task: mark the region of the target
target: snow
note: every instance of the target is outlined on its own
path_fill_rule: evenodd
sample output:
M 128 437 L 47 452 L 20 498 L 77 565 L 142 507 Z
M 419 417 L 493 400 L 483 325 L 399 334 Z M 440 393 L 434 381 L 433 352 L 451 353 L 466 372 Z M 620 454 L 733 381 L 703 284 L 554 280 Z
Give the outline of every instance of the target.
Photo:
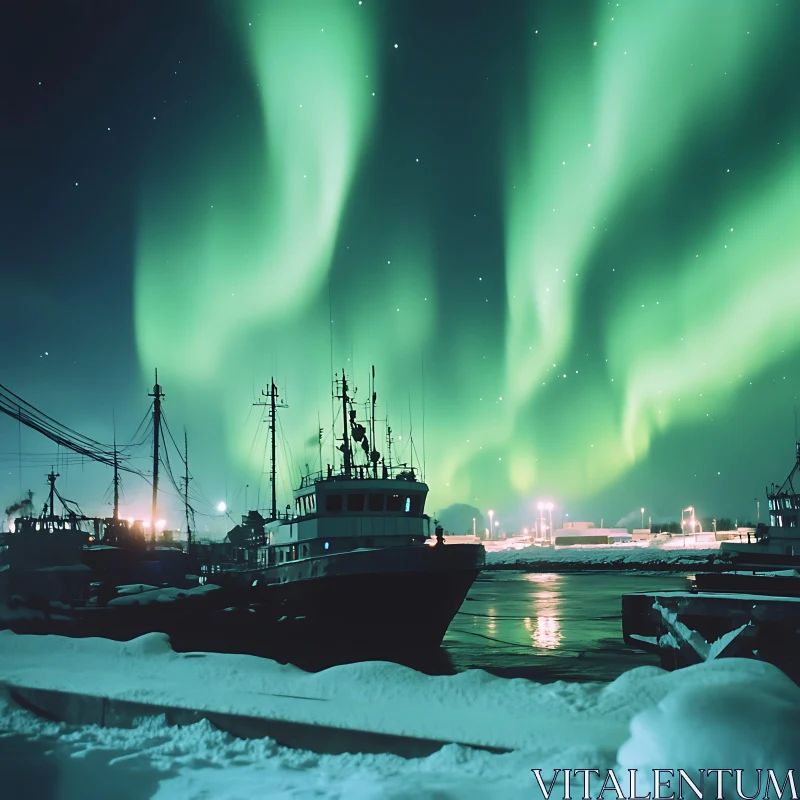
M 795 729 L 800 699 L 800 689 L 780 673 L 739 670 L 739 665 L 760 663 L 729 659 L 709 662 L 701 667 L 711 668 L 711 674 L 722 665 L 736 663 L 734 670 L 728 673 L 725 681 L 714 686 L 712 690 L 691 680 L 659 700 L 654 706 L 639 713 L 631 721 L 631 736 L 619 750 L 618 758 L 621 768 L 646 770 L 671 768 L 693 770 L 710 767 L 743 769 L 751 782 L 745 785 L 746 793 L 752 795 L 756 768 L 771 769 L 785 776 L 787 770 L 800 764 L 800 738 L 789 733 Z M 675 674 L 697 675 L 697 666 Z
M 685 592 L 677 590 L 671 590 L 663 592 L 644 592 L 653 596 L 677 598 L 694 598 L 709 599 L 714 598 L 734 600 L 742 600 L 757 603 L 789 602 L 800 603 L 800 597 L 772 595 L 764 595 L 741 593 L 703 592 Z
M 155 603 L 169 603 L 199 595 L 207 594 L 220 588 L 218 585 L 208 584 L 190 589 L 179 589 L 175 587 L 165 587 L 161 588 L 140 584 L 138 585 L 127 585 L 123 587 L 117 587 L 121 590 L 118 596 L 109 601 L 108 606 L 137 605 L 149 605 Z
M 642 768 L 754 767 L 784 769 L 800 762 L 794 731 L 800 708 L 800 689 L 772 665 L 750 660 L 718 659 L 670 674 L 654 667 L 632 669 L 610 684 L 538 683 L 497 678 L 480 671 L 431 678 L 395 664 L 372 662 L 337 667 L 315 674 L 250 656 L 173 653 L 165 637 L 154 633 L 128 643 L 0 634 L 0 681 L 147 702 L 228 711 L 451 741 L 428 758 L 410 759 L 378 754 L 319 755 L 285 748 L 268 739 L 238 740 L 204 722 L 180 728 L 167 726 L 162 718 L 148 718 L 130 730 L 90 727 L 73 728 L 40 720 L 0 698 L 0 729 L 36 738 L 56 735 L 78 756 L 97 749 L 124 753 L 116 758 L 145 759 L 164 774 L 155 798 L 315 798 L 481 800 L 540 796 L 530 770 L 539 767 L 545 777 L 557 768 Z M 512 751 L 498 755 L 463 744 L 507 747 Z
M 121 585 L 116 587 L 117 593 L 120 596 L 135 594 L 139 594 L 144 592 L 156 590 L 158 587 L 151 585 L 137 583 L 139 584 L 131 584 Z

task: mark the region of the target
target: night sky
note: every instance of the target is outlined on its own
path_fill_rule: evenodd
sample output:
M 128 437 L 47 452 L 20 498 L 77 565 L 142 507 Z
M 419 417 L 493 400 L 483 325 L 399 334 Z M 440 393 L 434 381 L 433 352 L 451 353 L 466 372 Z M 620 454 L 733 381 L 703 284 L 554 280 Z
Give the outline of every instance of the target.
M 679 519 L 681 508 L 693 504 L 701 516 L 751 518 L 768 482 L 783 480 L 794 459 L 795 408 L 800 392 L 800 3 L 727 0 L 597 2 L 432 0 L 138 0 L 11 0 L 0 7 L 1 142 L 0 287 L 3 306 L 0 382 L 63 423 L 104 442 L 129 442 L 148 407 L 154 367 L 166 393 L 165 412 L 176 440 L 186 431 L 200 528 L 228 526 L 213 507 L 226 500 L 233 517 L 266 500 L 263 414 L 251 404 L 273 374 L 288 408 L 280 414 L 279 507 L 303 470 L 319 468 L 318 427 L 324 427 L 323 465 L 331 461 L 331 369 L 346 369 L 366 401 L 370 366 L 376 367 L 379 417 L 390 417 L 398 460 L 425 464 L 432 513 L 456 502 L 494 510 L 503 527 L 531 524 L 537 500 L 555 501 L 557 517 L 639 523 L 641 506 L 654 521 Z M 41 505 L 50 463 L 60 470 L 62 491 L 88 513 L 108 513 L 110 470 L 62 453 L 37 434 L 4 417 L 0 422 L 0 506 L 9 505 L 30 487 Z M 148 485 L 126 475 L 122 515 L 149 517 Z M 162 513 L 177 527 L 181 506 L 167 482 Z M 130 463 L 148 471 L 147 446 Z

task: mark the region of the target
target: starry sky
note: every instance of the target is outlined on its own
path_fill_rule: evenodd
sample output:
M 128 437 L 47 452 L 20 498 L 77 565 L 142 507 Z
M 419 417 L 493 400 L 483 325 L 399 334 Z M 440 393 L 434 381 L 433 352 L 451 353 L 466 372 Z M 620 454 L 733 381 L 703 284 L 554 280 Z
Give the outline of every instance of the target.
M 674 520 L 690 504 L 703 516 L 751 518 L 768 482 L 782 480 L 794 461 L 795 407 L 800 393 L 800 90 L 800 3 L 743 0 L 646 2 L 415 0 L 141 0 L 137 3 L 27 0 L 0 9 L 2 79 L 0 270 L 3 310 L 0 382 L 60 421 L 103 442 L 129 442 L 147 409 L 156 366 L 166 394 L 165 413 L 177 441 L 187 431 L 196 510 L 209 530 L 229 524 L 214 508 L 224 500 L 233 516 L 266 501 L 263 409 L 252 405 L 273 375 L 281 393 L 278 495 L 282 507 L 302 471 L 319 469 L 318 428 L 323 427 L 322 464 L 331 462 L 331 370 L 347 369 L 361 402 L 367 400 L 369 367 L 376 365 L 378 416 L 394 429 L 394 459 L 423 465 L 431 490 L 429 513 L 457 502 L 494 510 L 504 529 L 531 524 L 538 500 L 554 501 L 557 518 L 639 522 L 640 506 L 655 520 Z M 0 420 L 0 503 L 7 506 L 29 487 L 42 502 L 50 463 L 60 469 L 62 491 L 90 514 L 108 507 L 109 468 L 83 462 L 6 418 Z M 123 515 L 148 516 L 148 484 L 126 475 Z M 169 483 L 162 502 L 171 524 L 179 524 L 180 505 Z M 127 451 L 135 468 L 149 470 L 147 446 Z

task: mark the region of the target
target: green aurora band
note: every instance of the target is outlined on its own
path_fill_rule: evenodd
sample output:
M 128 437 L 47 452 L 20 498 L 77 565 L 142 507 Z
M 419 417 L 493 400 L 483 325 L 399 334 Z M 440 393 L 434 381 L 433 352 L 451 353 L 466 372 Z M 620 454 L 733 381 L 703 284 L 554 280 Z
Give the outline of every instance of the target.
M 422 209 L 407 209 L 386 224 L 386 264 L 362 261 L 339 242 L 353 186 L 380 108 L 379 26 L 366 5 L 320 0 L 250 2 L 231 24 L 248 61 L 262 110 L 258 136 L 239 147 L 209 134 L 172 174 L 150 180 L 143 193 L 135 286 L 136 334 L 144 372 L 157 363 L 167 387 L 193 402 L 195 419 L 218 416 L 230 457 L 246 475 L 263 468 L 262 450 L 253 444 L 255 422 L 242 428 L 255 383 L 279 375 L 291 407 L 281 418 L 287 440 L 305 448 L 285 455 L 280 489 L 289 491 L 301 464 L 317 465 L 317 419 L 327 431 L 322 464 L 331 460 L 329 389 L 330 361 L 353 372 L 365 401 L 367 370 L 377 365 L 381 414 L 389 412 L 400 460 L 420 460 L 424 353 L 427 459 L 434 508 L 465 501 L 486 507 L 549 490 L 565 500 L 583 499 L 612 484 L 646 456 L 655 437 L 673 427 L 702 419 L 724 405 L 734 388 L 800 344 L 800 327 L 793 322 L 800 303 L 800 282 L 792 277 L 800 247 L 786 236 L 800 207 L 800 152 L 785 152 L 754 186 L 731 179 L 702 218 L 676 236 L 658 228 L 660 184 L 668 183 L 671 165 L 705 129 L 732 126 L 758 84 L 763 56 L 781 40 L 780 13 L 756 18 L 748 0 L 716 5 L 679 2 L 617 6 L 597 3 L 595 21 L 584 27 L 544 16 L 530 42 L 529 82 L 523 98 L 514 95 L 505 132 L 505 341 L 492 343 L 475 327 L 453 334 L 437 324 L 437 267 L 433 235 Z M 653 233 L 651 247 L 619 247 L 635 208 Z M 610 313 L 593 323 L 593 286 L 622 278 Z M 352 279 L 346 295 L 328 288 L 340 259 L 347 261 Z M 753 315 L 753 306 L 771 307 L 772 314 Z M 410 450 L 411 415 L 417 446 Z
M 800 283 L 791 276 L 800 248 L 785 236 L 800 205 L 799 154 L 765 178 L 765 184 L 719 204 L 701 234 L 667 243 L 657 240 L 649 252 L 620 253 L 611 261 L 598 256 L 611 220 L 622 223 L 648 182 L 656 183 L 706 126 L 730 124 L 759 74 L 759 62 L 777 41 L 779 16 L 755 15 L 750 3 L 734 1 L 722 8 L 715 4 L 600 4 L 591 37 L 560 22 L 544 36 L 533 35 L 531 49 L 538 57 L 533 71 L 527 119 L 515 126 L 507 163 L 506 224 L 508 308 L 506 358 L 509 428 L 514 434 L 509 479 L 520 493 L 530 491 L 536 480 L 536 434 L 529 431 L 540 399 L 557 382 L 576 375 L 576 351 L 582 350 L 578 317 L 592 301 L 584 292 L 593 271 L 636 275 L 621 287 L 614 309 L 604 319 L 607 371 L 572 389 L 581 402 L 568 402 L 557 426 L 570 458 L 548 463 L 549 478 L 569 495 L 598 492 L 646 454 L 654 433 L 678 422 L 703 418 L 729 399 L 730 384 L 759 371 L 780 355 L 774 343 L 800 343 L 800 329 L 791 322 L 800 294 Z M 744 324 L 760 300 L 766 309 L 770 295 L 783 297 L 775 313 Z

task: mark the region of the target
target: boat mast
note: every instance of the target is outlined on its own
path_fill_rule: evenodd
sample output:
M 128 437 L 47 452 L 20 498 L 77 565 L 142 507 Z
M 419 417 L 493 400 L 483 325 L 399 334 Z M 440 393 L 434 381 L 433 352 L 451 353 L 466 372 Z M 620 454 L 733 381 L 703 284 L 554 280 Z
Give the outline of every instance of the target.
M 373 476 L 376 480 L 378 476 L 378 457 L 377 450 L 375 446 L 375 408 L 376 402 L 375 379 L 375 368 L 373 364 L 371 377 L 372 379 L 371 406 L 371 420 L 370 433 L 372 445 L 372 450 L 369 456 L 373 466 Z
M 188 461 L 188 442 L 186 430 L 184 430 L 184 462 L 185 466 L 184 487 L 184 496 L 187 531 L 187 551 L 191 554 L 192 540 L 192 534 L 190 522 L 190 511 L 188 495 L 189 480 Z
M 153 392 L 147 395 L 154 398 L 153 407 L 153 425 L 154 429 L 153 450 L 153 485 L 151 515 L 151 540 L 155 542 L 155 530 L 157 515 L 158 477 L 159 453 L 159 440 L 161 421 L 161 399 L 164 395 L 158 382 L 157 369 L 155 371 L 155 383 L 153 388 Z
M 277 517 L 276 492 L 276 387 L 274 383 L 274 378 L 271 378 L 270 401 L 270 427 L 271 449 L 270 474 L 271 490 L 271 516 L 274 521 Z
M 269 393 L 262 390 L 262 396 L 269 398 L 269 402 L 258 402 L 253 404 L 260 406 L 266 405 L 269 409 L 269 419 L 270 451 L 271 455 L 270 462 L 271 504 L 271 520 L 277 519 L 276 482 L 276 473 L 277 469 L 276 458 L 276 413 L 278 408 L 286 408 L 287 405 L 278 402 L 277 388 L 274 382 L 274 378 L 271 378 L 270 389 Z
M 352 459 L 352 453 L 350 445 L 348 430 L 348 404 L 349 398 L 347 392 L 347 383 L 344 370 L 342 370 L 342 393 L 341 397 L 342 401 L 343 417 L 343 440 L 342 451 L 344 459 L 344 473 L 346 477 L 351 477 Z

